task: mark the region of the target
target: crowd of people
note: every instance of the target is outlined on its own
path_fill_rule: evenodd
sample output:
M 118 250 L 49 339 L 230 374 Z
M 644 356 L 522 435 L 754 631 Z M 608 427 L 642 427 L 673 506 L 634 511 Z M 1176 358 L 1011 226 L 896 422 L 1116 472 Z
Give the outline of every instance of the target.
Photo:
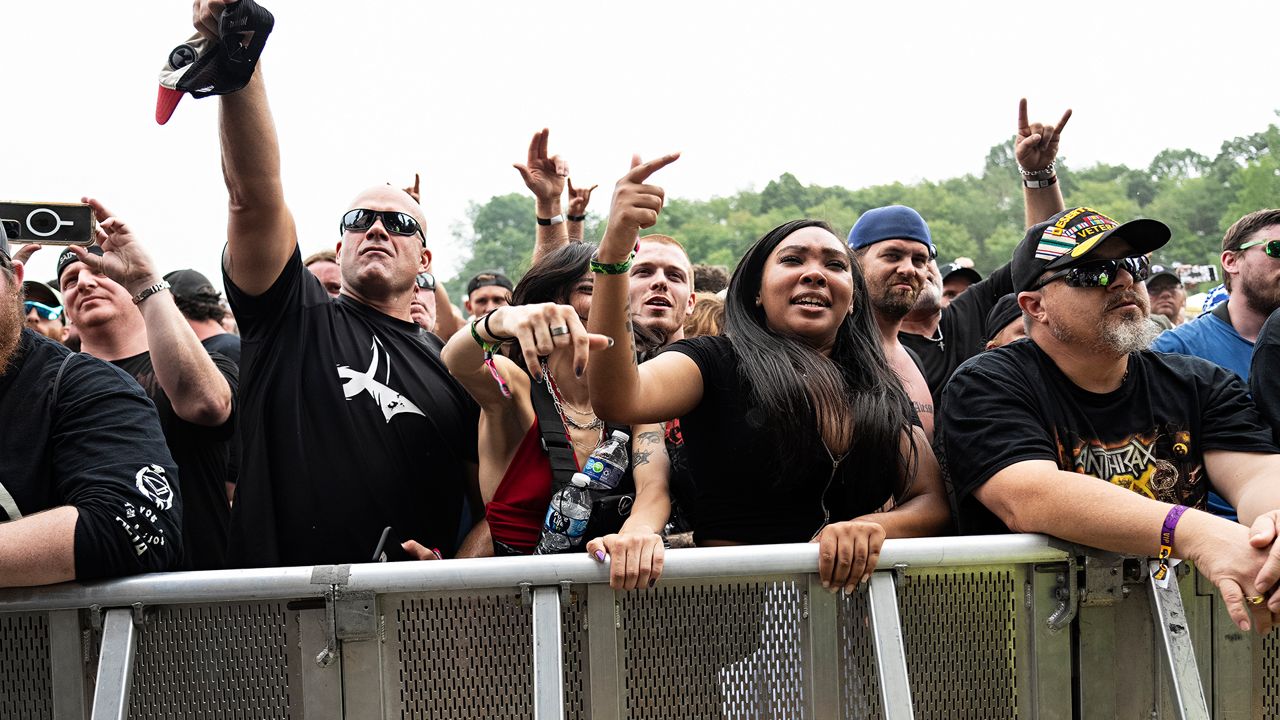
M 665 547 L 815 542 L 823 586 L 852 591 L 869 578 L 886 538 L 1036 531 L 1097 548 L 1158 558 L 1163 574 L 1174 557 L 1189 560 L 1216 585 L 1238 626 L 1266 631 L 1280 616 L 1280 380 L 1273 374 L 1280 356 L 1280 209 L 1261 209 L 1235 221 L 1221 240 L 1226 301 L 1183 323 L 1186 292 L 1179 274 L 1149 265 L 1171 233 L 1157 218 L 1119 222 L 1087 207 L 1066 207 L 1053 167 L 1070 110 L 1055 124 L 1031 123 L 1023 101 L 1014 142 L 1026 206 L 1026 233 L 1006 264 L 983 276 L 964 258 L 938 265 L 947 238 L 932 236 L 926 216 L 900 204 L 866 210 L 850 230 L 799 217 L 763 234 L 732 269 L 693 264 L 678 237 L 650 234 L 665 204 L 659 174 L 680 155 L 634 160 L 613 188 L 602 238 L 583 237 L 593 187 L 575 187 L 546 130 L 535 133 L 518 173 L 535 199 L 532 264 L 516 284 L 499 267 L 469 278 L 460 308 L 437 281 L 417 186 L 376 185 L 358 192 L 342 213 L 334 249 L 303 258 L 283 187 L 276 131 L 260 67 L 239 90 L 220 95 L 219 138 L 229 209 L 221 294 L 195 270 L 161 273 L 128 223 L 87 197 L 98 224 L 94 245 L 66 247 L 49 284 L 26 279 L 23 264 L 40 246 L 0 243 L 0 415 L 23 431 L 0 435 L 0 585 L 25 586 L 165 570 L 284 566 L 582 551 L 609 567 L 614 588 L 646 588 L 661 579 Z M 197 3 L 197 30 L 218 43 L 218 3 Z M 599 457 L 612 438 L 625 438 L 625 459 L 611 470 Z

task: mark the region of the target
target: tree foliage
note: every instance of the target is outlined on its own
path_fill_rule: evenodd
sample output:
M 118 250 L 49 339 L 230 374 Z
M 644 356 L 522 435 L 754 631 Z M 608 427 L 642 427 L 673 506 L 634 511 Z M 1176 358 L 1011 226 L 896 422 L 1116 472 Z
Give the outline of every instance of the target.
M 693 261 L 734 266 L 750 244 L 773 227 L 801 216 L 827 220 L 839 234 L 846 234 L 863 211 L 886 204 L 903 204 L 916 208 L 929 223 L 942 260 L 968 255 L 985 274 L 1008 260 L 1011 250 L 1024 233 L 1023 200 L 1011 143 L 991 147 L 981 173 L 934 182 L 894 183 L 856 189 L 805 184 L 787 172 L 760 189 L 704 199 L 670 198 L 653 232 L 675 236 L 686 246 Z M 1158 153 L 1144 169 L 1104 163 L 1077 169 L 1060 159 L 1058 172 L 1067 206 L 1086 205 L 1120 220 L 1149 217 L 1164 221 L 1174 231 L 1172 241 L 1155 255 L 1158 263 L 1217 263 L 1224 230 L 1241 215 L 1258 209 L 1280 205 L 1280 161 L 1271 150 L 1280 147 L 1280 129 L 1271 124 L 1265 131 L 1225 141 L 1213 159 L 1189 149 L 1168 149 Z M 469 207 L 469 226 L 455 227 L 455 234 L 470 250 L 470 258 L 453 282 L 459 285 L 480 270 L 501 269 L 516 279 L 526 270 L 534 241 L 533 198 L 511 193 Z M 599 214 L 588 218 L 586 238 L 598 238 L 602 225 Z

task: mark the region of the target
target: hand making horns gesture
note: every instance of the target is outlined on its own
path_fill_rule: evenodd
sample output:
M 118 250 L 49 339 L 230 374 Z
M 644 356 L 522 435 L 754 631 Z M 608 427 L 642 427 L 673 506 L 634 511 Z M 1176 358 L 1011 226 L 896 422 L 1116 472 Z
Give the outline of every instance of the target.
M 548 157 L 548 146 L 549 130 L 545 128 L 533 134 L 528 151 L 527 164 L 513 164 L 520 174 L 527 187 L 536 198 L 547 200 L 557 200 L 561 198 L 569 172 L 567 162 L 557 155 Z
M 601 243 L 599 257 L 605 262 L 618 262 L 626 259 L 635 245 L 639 230 L 651 227 L 656 223 L 664 202 L 665 191 L 657 185 L 646 184 L 646 180 L 655 172 L 676 161 L 681 155 L 677 152 L 643 163 L 638 155 L 633 155 L 631 169 L 615 184 L 606 234 Z
M 1015 157 L 1020 167 L 1029 171 L 1041 170 L 1046 168 L 1056 159 L 1060 136 L 1072 114 L 1071 108 L 1066 110 L 1056 126 L 1039 123 L 1028 123 L 1027 99 L 1020 99 L 1017 135 L 1015 141 Z

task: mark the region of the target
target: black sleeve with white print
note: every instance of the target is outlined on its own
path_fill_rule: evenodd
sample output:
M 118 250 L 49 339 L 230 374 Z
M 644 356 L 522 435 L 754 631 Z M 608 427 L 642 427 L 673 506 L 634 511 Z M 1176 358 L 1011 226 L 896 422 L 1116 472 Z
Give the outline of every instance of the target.
M 51 420 L 48 448 L 57 505 L 73 505 L 80 512 L 75 531 L 75 565 L 77 580 L 128 575 L 177 568 L 182 556 L 181 509 L 176 466 L 170 455 L 153 405 L 131 378 L 115 367 L 80 354 L 71 360 L 63 375 Z
M 82 354 L 70 357 L 54 397 L 54 379 L 69 350 L 24 330 L 17 363 L 0 375 L 0 417 L 9 431 L 0 436 L 0 524 L 61 506 L 76 506 L 76 579 L 84 580 L 175 569 L 182 558 L 182 502 L 178 496 L 177 467 L 165 444 L 154 407 L 131 377 L 112 365 Z

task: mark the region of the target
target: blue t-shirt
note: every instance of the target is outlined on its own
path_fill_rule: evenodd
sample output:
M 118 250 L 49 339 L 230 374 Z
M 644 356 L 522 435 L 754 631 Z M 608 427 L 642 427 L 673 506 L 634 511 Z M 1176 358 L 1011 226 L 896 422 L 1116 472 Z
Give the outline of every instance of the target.
M 1237 374 L 1243 382 L 1248 382 L 1254 347 L 1254 343 L 1245 339 L 1229 324 L 1210 312 L 1159 335 L 1150 348 L 1158 352 L 1179 353 L 1199 357 L 1210 361 Z M 1233 520 L 1237 520 L 1235 510 L 1221 496 L 1211 492 L 1208 505 L 1213 513 Z
M 1244 382 L 1248 382 L 1250 366 L 1255 343 L 1245 339 L 1230 325 L 1212 314 L 1207 314 L 1159 335 L 1150 348 L 1159 352 L 1188 354 L 1205 359 L 1236 373 Z

